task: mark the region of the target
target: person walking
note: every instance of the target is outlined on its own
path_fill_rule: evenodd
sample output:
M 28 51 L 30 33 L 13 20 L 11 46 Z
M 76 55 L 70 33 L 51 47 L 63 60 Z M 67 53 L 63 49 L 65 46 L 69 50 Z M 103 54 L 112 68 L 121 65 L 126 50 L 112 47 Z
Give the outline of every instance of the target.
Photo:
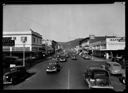
M 109 55 L 110 54 L 106 53 L 106 59 L 109 59 Z
M 110 52 L 110 57 L 112 61 L 113 59 L 113 54 L 114 53 Z

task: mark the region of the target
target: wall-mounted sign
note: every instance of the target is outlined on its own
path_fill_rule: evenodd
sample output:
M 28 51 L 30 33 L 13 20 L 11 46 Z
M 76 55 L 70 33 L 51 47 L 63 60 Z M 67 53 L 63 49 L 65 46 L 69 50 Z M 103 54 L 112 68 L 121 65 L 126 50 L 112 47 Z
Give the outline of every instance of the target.
M 125 39 L 123 38 L 112 38 L 110 39 L 109 40 L 109 41 L 114 42 L 125 42 Z
M 10 37 L 3 37 L 2 42 L 3 46 L 14 46 L 15 45 L 15 41 L 10 39 L 12 38 Z

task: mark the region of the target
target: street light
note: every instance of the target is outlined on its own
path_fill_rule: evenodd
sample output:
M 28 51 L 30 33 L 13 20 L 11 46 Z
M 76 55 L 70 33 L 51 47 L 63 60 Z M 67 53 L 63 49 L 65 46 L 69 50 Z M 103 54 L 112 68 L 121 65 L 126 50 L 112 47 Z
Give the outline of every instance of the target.
M 25 67 L 25 42 L 27 41 L 27 37 L 21 37 L 21 40 L 23 44 L 23 67 Z

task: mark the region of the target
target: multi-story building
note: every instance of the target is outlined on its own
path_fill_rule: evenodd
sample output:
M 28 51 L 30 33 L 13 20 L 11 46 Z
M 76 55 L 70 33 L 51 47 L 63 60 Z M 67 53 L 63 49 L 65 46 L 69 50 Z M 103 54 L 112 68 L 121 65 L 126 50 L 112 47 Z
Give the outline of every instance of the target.
M 31 30 L 25 31 L 19 31 L 21 32 L 17 31 L 13 32 L 9 31 L 9 32 L 4 31 L 3 34 L 3 39 L 10 38 L 15 41 L 13 42 L 15 43 L 14 46 L 3 46 L 3 50 L 4 54 L 6 51 L 6 53 L 11 52 L 17 54 L 17 53 L 19 54 L 23 52 L 25 49 L 25 53 L 27 53 L 27 55 L 31 54 L 35 54 L 36 52 L 36 54 L 40 52 L 41 52 L 42 48 L 42 35 L 38 34 L 40 33 L 34 32 L 34 31 L 30 29 Z
M 98 53 L 100 57 L 102 55 L 103 56 L 105 52 L 110 52 L 108 53 L 112 52 L 116 54 L 118 51 L 121 51 L 125 49 L 125 37 L 121 37 L 111 36 L 98 36 L 90 35 L 92 36 L 88 36 L 90 37 L 88 38 L 83 39 L 80 43 L 80 46 L 84 49 L 86 49 L 93 50 L 95 55 L 98 55 Z
M 99 37 L 94 37 L 96 38 L 89 41 L 89 44 L 91 48 L 94 52 L 94 54 L 98 56 L 99 53 L 99 56 L 103 56 L 105 52 L 106 53 L 110 53 L 108 54 L 113 53 L 115 57 L 117 54 L 122 55 L 124 50 L 125 50 L 125 37 L 121 37 L 111 36 L 103 36 Z
M 103 36 L 105 37 L 95 37 L 95 39 L 94 40 L 90 40 L 90 43 L 89 43 L 93 50 L 124 50 L 125 46 L 125 38 L 123 37 L 107 36 Z

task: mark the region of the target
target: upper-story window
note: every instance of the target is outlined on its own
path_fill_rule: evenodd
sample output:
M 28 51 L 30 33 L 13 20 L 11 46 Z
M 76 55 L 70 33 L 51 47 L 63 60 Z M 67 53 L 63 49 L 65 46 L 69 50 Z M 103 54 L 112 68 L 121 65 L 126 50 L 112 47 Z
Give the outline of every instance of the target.
M 21 37 L 21 41 L 25 43 L 27 41 L 27 37 L 23 36 Z
M 36 41 L 36 39 L 34 37 L 33 40 L 34 44 Z

